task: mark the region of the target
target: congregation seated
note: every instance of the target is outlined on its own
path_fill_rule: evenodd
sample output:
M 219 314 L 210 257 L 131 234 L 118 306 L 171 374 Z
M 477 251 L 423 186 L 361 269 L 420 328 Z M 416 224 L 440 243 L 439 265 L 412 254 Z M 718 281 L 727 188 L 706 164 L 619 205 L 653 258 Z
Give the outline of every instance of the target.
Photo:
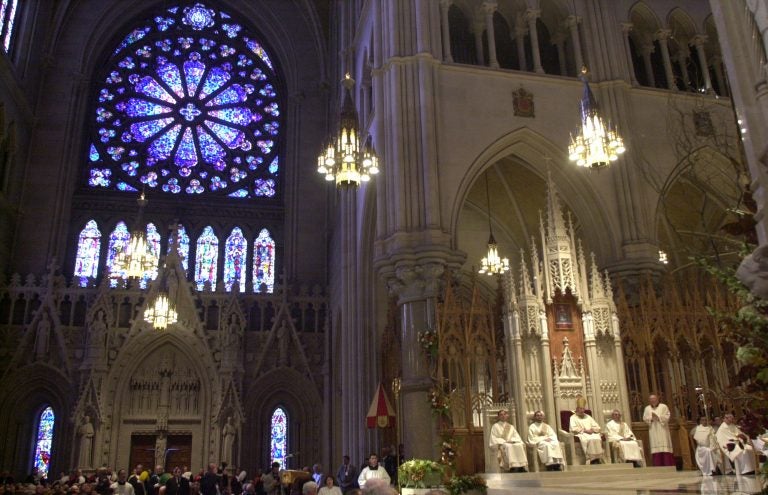
M 489 448 L 495 451 L 500 464 L 501 471 L 518 472 L 526 472 L 528 463 L 526 455 L 525 446 L 520 436 L 513 425 L 508 422 L 509 414 L 506 410 L 500 410 L 497 415 L 497 420 L 492 427 L 490 434 Z
M 703 476 L 710 476 L 716 473 L 719 465 L 721 465 L 720 458 L 720 450 L 713 427 L 709 425 L 709 419 L 705 416 L 700 416 L 698 425 L 693 428 L 690 433 L 692 439 L 695 445 L 695 457 L 696 463 Z
M 753 448 L 749 439 L 736 424 L 733 414 L 726 414 L 723 418 L 723 422 L 717 430 L 716 437 L 721 450 L 732 465 L 737 474 L 754 474 L 755 470 L 755 458 Z M 726 472 L 730 470 L 730 466 L 725 466 Z
M 588 464 L 598 464 L 604 453 L 600 426 L 590 415 L 586 413 L 584 400 L 579 400 L 577 404 L 574 414 L 570 416 L 569 423 L 569 431 L 578 438 Z
M 544 413 L 539 410 L 535 412 L 533 417 L 534 421 L 529 425 L 528 438 L 528 443 L 534 446 L 541 463 L 545 465 L 547 471 L 558 471 L 562 468 L 564 458 L 561 445 L 554 429 L 544 422 Z
M 641 467 L 644 463 L 644 459 L 642 450 L 634 434 L 628 424 L 621 420 L 621 412 L 615 408 L 612 412 L 612 419 L 606 423 L 605 434 L 611 448 L 615 453 L 616 462 L 631 462 L 636 467 Z

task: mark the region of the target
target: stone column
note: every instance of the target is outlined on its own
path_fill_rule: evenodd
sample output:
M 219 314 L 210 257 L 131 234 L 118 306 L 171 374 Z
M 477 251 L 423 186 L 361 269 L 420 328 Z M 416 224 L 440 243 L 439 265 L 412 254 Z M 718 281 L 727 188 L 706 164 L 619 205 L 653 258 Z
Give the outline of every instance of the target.
M 482 35 L 485 25 L 482 20 L 477 20 L 474 24 L 474 33 L 476 50 L 477 64 L 480 65 L 484 65 L 484 53 L 482 39 Z
M 575 66 L 576 75 L 579 75 L 584 64 L 581 44 L 579 32 L 579 25 L 581 18 L 574 16 L 569 16 L 566 20 L 566 25 L 569 29 L 572 41 L 575 60 Z
M 674 75 L 671 62 L 668 45 L 668 40 L 671 35 L 671 30 L 667 29 L 661 29 L 656 34 L 656 38 L 659 42 L 661 52 L 666 76 L 668 89 L 673 90 L 677 89 L 674 79 Z
M 676 60 L 680 68 L 684 85 L 687 91 L 691 87 L 691 83 L 690 78 L 688 74 L 687 67 L 687 61 L 690 54 L 686 46 L 682 46 L 676 55 Z
M 484 15 L 485 27 L 487 38 L 489 62 L 489 66 L 492 68 L 499 68 L 499 64 L 497 59 L 495 39 L 495 34 L 493 20 L 493 14 L 497 9 L 497 5 L 496 1 L 487 1 L 482 3 L 481 8 Z
M 541 11 L 536 9 L 528 9 L 526 12 L 526 18 L 531 38 L 531 45 L 534 68 L 534 72 L 543 74 L 544 70 L 541 63 L 541 59 L 537 27 L 537 19 L 541 16 Z
M 629 76 L 630 82 L 633 86 L 637 86 L 638 82 L 636 78 L 633 58 L 631 50 L 629 35 L 633 28 L 633 23 L 621 23 L 625 51 L 625 55 L 627 59 L 627 64 L 629 72 Z
M 518 58 L 519 65 L 518 69 L 522 71 L 527 71 L 527 61 L 524 42 L 525 35 L 529 32 L 527 28 L 522 22 L 517 22 L 515 28 L 515 33 Z
M 555 46 L 557 50 L 559 63 L 560 75 L 565 76 L 567 75 L 567 65 L 565 48 L 564 44 L 565 40 L 565 35 L 562 33 L 558 33 L 552 37 L 552 41 Z
M 705 51 L 705 45 L 708 40 L 707 35 L 697 34 L 692 41 L 695 46 L 700 66 L 704 76 L 705 91 L 708 93 L 713 93 L 713 89 Z
M 452 63 L 453 61 L 451 50 L 449 15 L 449 9 L 452 4 L 452 0 L 440 0 L 441 26 L 442 37 L 443 59 L 445 63 Z
M 722 58 L 718 55 L 713 56 L 711 61 L 715 76 L 722 97 L 728 93 L 727 90 L 727 86 L 726 82 L 722 68 Z
M 656 83 L 651 59 L 651 54 L 655 49 L 652 43 L 649 43 L 641 47 L 641 54 L 643 58 L 644 68 L 646 73 L 646 77 L 648 82 L 648 86 L 652 87 L 656 87 Z

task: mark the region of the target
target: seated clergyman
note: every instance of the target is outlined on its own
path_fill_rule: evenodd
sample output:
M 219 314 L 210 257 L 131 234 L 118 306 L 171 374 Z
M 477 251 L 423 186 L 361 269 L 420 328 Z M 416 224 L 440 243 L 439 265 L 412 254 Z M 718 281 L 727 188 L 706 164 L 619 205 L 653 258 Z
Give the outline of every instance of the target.
M 497 450 L 500 458 L 500 467 L 511 472 L 526 472 L 527 460 L 525 449 L 525 445 L 514 426 L 508 423 L 509 413 L 505 410 L 500 410 L 497 416 L 497 421 L 491 428 L 489 447 Z
M 577 406 L 573 414 L 570 418 L 569 431 L 578 437 L 585 455 L 587 463 L 592 464 L 599 463 L 599 459 L 603 456 L 602 438 L 600 432 L 600 425 L 589 415 L 585 412 L 586 400 L 581 397 L 577 400 Z
M 692 429 L 690 434 L 696 445 L 695 457 L 697 465 L 703 476 L 710 476 L 716 473 L 720 459 L 719 448 L 713 427 L 709 425 L 709 419 L 705 416 L 699 417 L 699 424 Z
M 741 430 L 735 422 L 734 414 L 726 414 L 723 418 L 723 422 L 718 429 L 716 435 L 717 441 L 722 451 L 733 464 L 737 473 L 744 474 L 754 474 L 755 468 L 753 449 L 748 437 Z
M 563 456 L 560 442 L 554 429 L 544 422 L 544 413 L 539 410 L 534 413 L 533 421 L 529 427 L 528 436 L 528 442 L 536 447 L 541 462 L 545 465 L 547 470 L 555 471 L 560 470 L 563 462 Z
M 612 419 L 606 423 L 605 432 L 607 440 L 616 453 L 618 462 L 631 462 L 637 467 L 643 464 L 643 455 L 635 436 L 627 423 L 621 420 L 621 412 L 615 408 L 612 412 Z

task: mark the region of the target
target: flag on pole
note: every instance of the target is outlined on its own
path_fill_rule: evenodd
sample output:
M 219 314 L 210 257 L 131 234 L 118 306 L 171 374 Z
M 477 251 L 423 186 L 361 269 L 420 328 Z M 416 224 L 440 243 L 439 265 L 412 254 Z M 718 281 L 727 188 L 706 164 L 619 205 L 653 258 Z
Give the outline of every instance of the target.
M 377 428 L 391 428 L 395 426 L 395 412 L 389 401 L 382 385 L 380 383 L 377 390 L 370 407 L 366 419 L 366 424 L 368 429 Z

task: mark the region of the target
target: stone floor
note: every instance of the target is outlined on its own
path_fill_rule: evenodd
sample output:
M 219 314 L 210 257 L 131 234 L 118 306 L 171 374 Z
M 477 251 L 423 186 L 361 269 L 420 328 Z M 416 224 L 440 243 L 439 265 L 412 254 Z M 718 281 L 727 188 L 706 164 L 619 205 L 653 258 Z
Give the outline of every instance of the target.
M 703 477 L 696 471 L 686 471 L 678 472 L 671 468 L 649 468 L 635 469 L 601 465 L 587 467 L 583 469 L 560 473 L 491 474 L 485 475 L 489 487 L 488 495 L 499 495 L 511 493 L 522 493 L 536 495 L 590 494 L 603 495 L 658 495 L 683 493 L 690 494 L 752 494 L 759 493 L 761 489 L 760 482 L 755 476 L 729 476 Z

